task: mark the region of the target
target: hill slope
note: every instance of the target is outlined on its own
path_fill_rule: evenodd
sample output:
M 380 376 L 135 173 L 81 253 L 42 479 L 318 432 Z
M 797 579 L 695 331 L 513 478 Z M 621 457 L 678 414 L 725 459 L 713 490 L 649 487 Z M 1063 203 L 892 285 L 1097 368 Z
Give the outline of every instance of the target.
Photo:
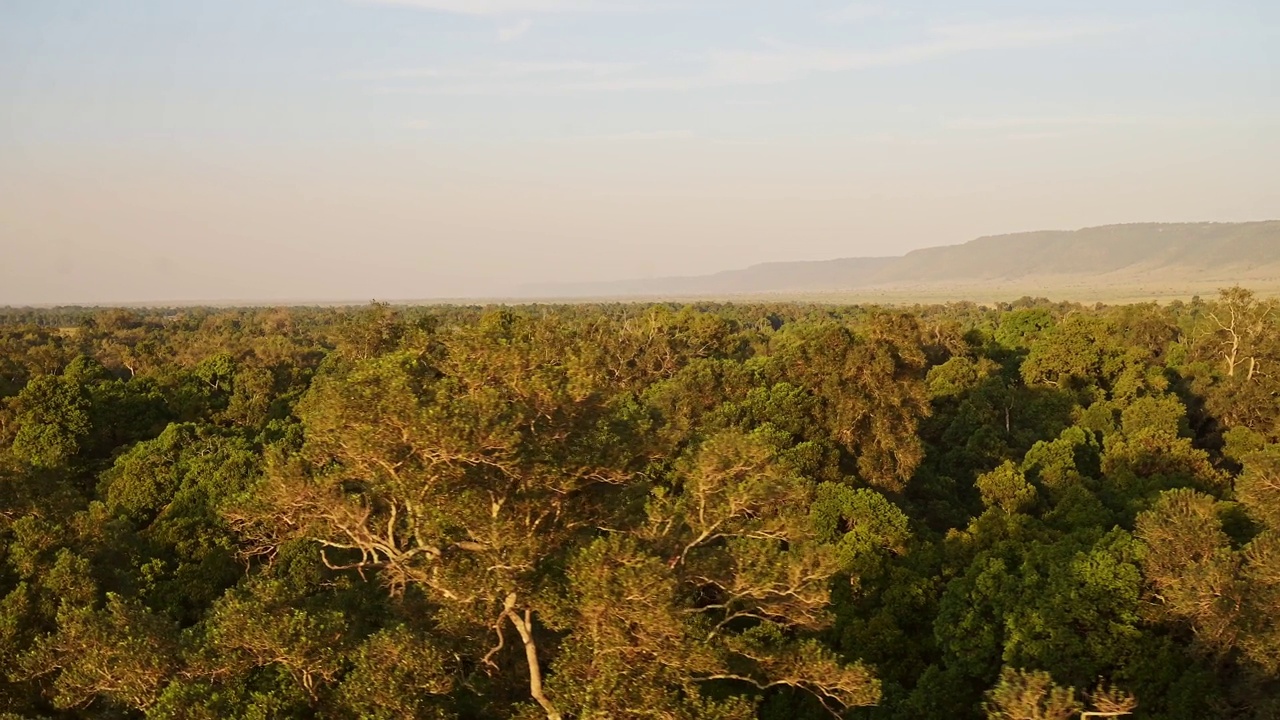
M 662 278 L 609 283 L 547 285 L 523 288 L 522 297 L 688 296 L 781 293 L 822 293 L 876 289 L 882 290 L 980 286 L 991 288 L 1032 286 L 1047 291 L 1068 287 L 1131 287 L 1154 285 L 1198 291 L 1201 284 L 1244 282 L 1280 283 L 1280 221 L 1240 223 L 1127 224 L 1097 227 L 1071 231 L 1045 231 L 983 237 L 961 245 L 921 249 L 896 258 L 851 258 L 826 261 L 769 263 L 705 276 Z
M 1101 275 L 1124 272 L 1146 274 L 1157 273 L 1198 274 L 1275 269 L 1280 262 L 1280 221 L 1252 223 L 1152 224 L 1113 225 L 1073 231 L 1050 231 L 983 237 L 962 245 L 924 249 L 907 254 L 874 279 L 876 283 L 945 281 L 1012 280 L 1041 275 Z
M 522 288 L 520 294 L 526 296 L 584 297 L 591 296 L 671 296 L 741 294 L 745 293 L 833 291 L 862 286 L 872 282 L 902 258 L 847 258 L 824 261 L 784 262 L 758 264 L 744 269 L 727 271 L 703 276 L 672 277 L 612 282 L 534 285 Z

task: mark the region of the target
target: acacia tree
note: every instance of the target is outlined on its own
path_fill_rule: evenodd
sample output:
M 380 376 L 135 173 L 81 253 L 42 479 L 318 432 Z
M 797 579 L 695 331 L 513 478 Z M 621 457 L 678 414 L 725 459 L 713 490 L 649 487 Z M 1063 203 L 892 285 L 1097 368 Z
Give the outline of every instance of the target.
M 1261 369 L 1259 345 L 1267 336 L 1275 332 L 1274 324 L 1275 310 L 1273 305 L 1259 301 L 1252 291 L 1236 286 L 1222 290 L 1218 301 L 1212 305 L 1206 316 L 1212 324 L 1209 331 L 1217 341 L 1218 349 L 1227 377 L 1235 377 L 1243 367 L 1246 380 L 1253 380 Z
M 176 632 L 166 620 L 148 611 L 138 603 L 125 600 L 109 593 L 103 610 L 65 603 L 58 609 L 58 632 L 37 639 L 34 648 L 21 658 L 16 676 L 25 680 L 57 674 L 53 681 L 55 705 L 61 708 L 86 707 L 102 696 L 123 707 L 146 710 L 154 704 L 177 662 Z
M 880 686 L 861 664 L 845 665 L 811 635 L 828 625 L 829 582 L 845 561 L 838 546 L 828 543 L 809 514 L 818 487 L 789 468 L 765 434 L 728 430 L 710 438 L 678 463 L 673 486 L 654 495 L 642 528 L 599 538 L 576 554 L 566 576 L 564 592 L 549 618 L 553 625 L 567 634 L 551 685 L 559 696 L 570 700 L 576 715 L 591 717 L 753 717 L 752 707 L 739 698 L 713 703 L 702 689 L 711 682 L 758 691 L 785 686 L 809 692 L 830 710 L 876 703 Z M 846 507 L 831 507 L 833 523 Z
M 92 429 L 90 401 L 86 390 L 67 378 L 59 376 L 43 375 L 31 380 L 16 397 L 9 401 L 16 416 L 17 429 L 11 450 L 14 456 L 36 467 L 51 468 L 62 468 L 73 462 L 86 445 Z
M 239 517 L 270 546 L 291 535 L 319 541 L 330 568 L 372 571 L 397 594 L 412 586 L 443 607 L 441 623 L 490 629 L 500 643 L 505 626 L 516 630 L 525 649 L 531 693 L 553 719 L 560 714 L 542 690 L 542 667 L 534 618 L 536 595 L 547 560 L 563 551 L 573 536 L 606 520 L 601 497 L 621 478 L 614 468 L 585 461 L 573 465 L 574 444 L 591 432 L 598 403 L 574 387 L 553 356 L 564 349 L 550 337 L 538 337 L 533 323 L 498 317 L 477 329 L 477 336 L 456 338 L 447 357 L 429 358 L 408 351 L 360 362 L 348 374 L 319 378 L 298 411 L 308 436 L 301 456 L 275 464 L 257 510 Z
M 1058 686 L 1047 672 L 1029 672 L 1006 667 L 1002 671 L 997 685 L 988 692 L 988 700 L 985 706 L 988 719 L 993 720 L 1067 720 L 1075 716 L 1082 708 L 1075 694 L 1075 688 Z
M 233 515 L 243 532 L 266 554 L 288 538 L 303 537 L 319 543 L 330 568 L 372 573 L 397 594 L 413 590 L 437 608 L 433 623 L 454 637 L 460 655 L 497 670 L 512 645 L 521 650 L 530 695 L 551 720 L 597 705 L 574 691 L 598 674 L 591 658 L 626 658 L 621 645 L 556 618 L 586 618 L 606 608 L 614 616 L 630 602 L 644 621 L 622 633 L 632 650 L 685 675 L 638 683 L 695 715 L 708 707 L 690 683 L 726 681 L 763 689 L 783 685 L 807 689 L 834 707 L 873 702 L 877 695 L 871 674 L 861 666 L 846 667 L 803 635 L 824 626 L 829 580 L 840 568 L 835 548 L 816 540 L 807 514 L 815 486 L 779 461 L 767 439 L 735 432 L 703 442 L 658 489 L 639 471 L 648 461 L 633 431 L 642 418 L 602 380 L 607 375 L 576 364 L 572 333 L 554 323 L 497 312 L 427 352 L 403 351 L 357 363 L 346 373 L 318 378 L 298 411 L 308 437 L 299 456 L 274 460 L 255 502 Z M 620 580 L 603 569 L 620 565 L 657 569 L 647 593 L 601 604 Z M 654 642 L 637 640 L 636 633 L 650 633 Z
M 790 333 L 780 333 L 775 342 L 774 372 L 810 390 L 819 399 L 816 413 L 830 435 L 842 445 L 864 482 L 891 492 L 902 492 L 924 457 L 923 447 L 916 433 L 921 419 L 929 415 L 930 408 L 924 382 L 926 359 L 919 342 L 919 324 L 909 316 L 881 312 L 869 318 L 860 334 L 847 326 L 831 322 L 803 326 Z
M 1093 691 L 1087 694 L 1093 710 L 1081 714 L 1082 720 L 1090 718 L 1113 718 L 1131 715 L 1138 706 L 1137 698 L 1123 689 L 1100 681 Z
M 1236 481 L 1235 487 L 1237 495 L 1248 513 L 1260 524 L 1273 532 L 1280 533 L 1280 445 L 1272 444 L 1248 454 L 1243 458 L 1243 471 Z
M 657 492 L 649 505 L 646 523 L 634 532 L 600 539 L 578 554 L 570 568 L 565 610 L 559 624 L 571 632 L 567 663 L 557 664 L 558 683 L 585 700 L 585 714 L 618 717 L 639 716 L 638 708 L 664 707 L 675 716 L 703 714 L 698 687 L 707 682 L 728 682 L 761 690 L 786 686 L 810 692 L 831 710 L 875 703 L 879 696 L 879 686 L 865 666 L 843 664 L 811 636 L 829 624 L 828 610 L 830 578 L 850 566 L 860 547 L 844 547 L 828 540 L 890 544 L 901 540 L 890 516 L 879 526 L 867 521 L 859 530 L 875 539 L 821 530 L 856 515 L 858 498 L 830 494 L 820 506 L 820 487 L 791 468 L 768 433 L 727 430 L 712 436 L 678 463 L 673 486 Z M 881 515 L 902 517 L 886 502 Z
M 1270 527 L 1238 550 L 1233 549 L 1219 513 L 1223 510 L 1212 497 L 1184 488 L 1163 493 L 1152 509 L 1138 516 L 1135 535 L 1148 545 L 1143 566 L 1155 600 L 1167 618 L 1188 623 L 1206 648 L 1225 657 L 1236 652 L 1273 677 L 1280 669 L 1280 534 Z M 1244 496 L 1246 511 L 1252 502 L 1273 503 L 1274 496 Z

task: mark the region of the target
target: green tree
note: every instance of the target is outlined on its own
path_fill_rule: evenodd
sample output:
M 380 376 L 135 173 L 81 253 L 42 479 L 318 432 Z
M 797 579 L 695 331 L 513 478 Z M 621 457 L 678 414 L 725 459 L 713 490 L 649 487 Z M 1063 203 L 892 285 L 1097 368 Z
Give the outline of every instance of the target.
M 18 429 L 13 441 L 12 452 L 19 459 L 41 468 L 64 468 L 71 464 L 83 449 L 92 431 L 90 399 L 82 388 L 68 378 L 47 375 L 32 379 L 11 402 Z

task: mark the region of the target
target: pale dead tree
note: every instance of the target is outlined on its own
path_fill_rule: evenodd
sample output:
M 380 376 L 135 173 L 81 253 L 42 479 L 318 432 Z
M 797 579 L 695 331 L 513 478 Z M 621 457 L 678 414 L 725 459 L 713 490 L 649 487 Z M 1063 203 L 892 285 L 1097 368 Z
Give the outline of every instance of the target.
M 1219 349 L 1228 377 L 1235 377 L 1243 369 L 1247 368 L 1246 379 L 1253 380 L 1260 371 L 1260 362 L 1257 352 L 1257 342 L 1266 334 L 1267 324 L 1274 312 L 1274 308 L 1258 301 L 1251 291 L 1237 286 L 1222 290 L 1219 301 L 1207 316 L 1216 327 L 1211 332 L 1219 337 Z

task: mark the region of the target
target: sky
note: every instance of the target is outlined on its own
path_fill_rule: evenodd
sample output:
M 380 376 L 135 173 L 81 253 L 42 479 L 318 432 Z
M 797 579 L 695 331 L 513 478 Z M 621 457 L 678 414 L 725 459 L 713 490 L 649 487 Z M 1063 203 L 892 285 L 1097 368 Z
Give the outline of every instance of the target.
M 771 261 L 893 255 L 997 233 L 1150 221 L 1238 221 L 1280 218 L 1280 8 L 1275 0 L 1005 0 L 864 2 L 781 0 L 3 0 L 0 4 L 0 304 L 411 299 L 499 296 L 533 283 L 594 281 L 708 273 Z

